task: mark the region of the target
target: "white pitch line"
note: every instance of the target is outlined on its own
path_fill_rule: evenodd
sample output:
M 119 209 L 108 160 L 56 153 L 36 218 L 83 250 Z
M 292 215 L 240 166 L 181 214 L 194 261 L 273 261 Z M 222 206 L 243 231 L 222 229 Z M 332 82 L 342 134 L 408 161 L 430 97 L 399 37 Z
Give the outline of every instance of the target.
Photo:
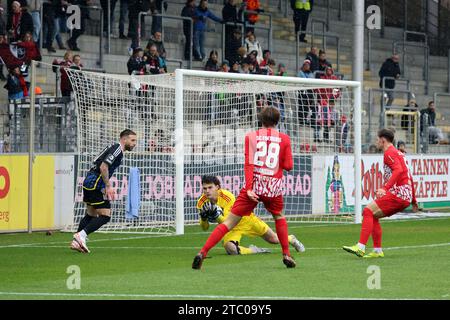
M 24 292 L 0 292 L 0 296 L 36 296 L 59 297 L 87 297 L 98 298 L 102 297 L 119 298 L 119 297 L 126 298 L 168 298 L 166 299 L 180 298 L 193 299 L 191 298 L 206 299 L 227 299 L 231 300 L 238 299 L 245 299 L 256 300 L 260 299 L 265 300 L 428 300 L 429 298 L 421 299 L 423 298 L 416 298 L 412 299 L 408 298 L 393 298 L 395 299 L 362 297 L 357 298 L 351 297 L 303 297 L 281 296 L 238 296 L 216 295 L 206 295 L 172 294 L 127 294 L 105 293 L 55 293 L 33 292 L 28 293 Z
M 164 234 L 162 235 L 151 235 L 131 237 L 119 238 L 97 239 L 88 241 L 91 243 L 96 242 L 113 241 L 134 240 L 156 238 L 167 237 L 171 237 L 175 236 L 179 237 L 183 235 Z M 291 229 L 314 228 L 326 227 L 347 226 L 351 226 L 351 224 L 344 224 L 346 223 L 338 224 L 326 224 L 310 225 L 306 224 L 298 225 L 296 223 L 289 227 Z M 62 242 L 50 242 L 32 243 L 20 244 L 8 245 L 0 246 L 0 249 L 5 248 L 24 247 L 41 245 L 56 244 L 64 244 L 71 241 L 70 240 Z M 435 218 L 424 218 L 415 220 L 407 219 L 388 220 L 384 220 L 383 223 L 392 223 L 403 222 L 418 221 L 437 220 L 448 219 L 448 217 L 437 217 Z M 209 233 L 200 231 L 198 232 L 189 233 L 183 234 L 186 235 L 199 235 L 203 234 L 207 235 Z M 333 248 L 323 248 L 322 249 L 330 250 Z
M 151 246 L 101 246 L 97 247 L 93 246 L 90 248 L 97 249 L 111 249 L 115 250 L 117 249 L 132 250 L 136 249 L 143 250 L 198 250 L 200 247 L 191 247 L 183 246 L 173 247 Z M 450 243 L 440 243 L 436 244 L 420 245 L 410 246 L 388 247 L 383 248 L 383 250 L 394 250 L 411 249 L 430 248 L 439 247 L 450 246 Z M 68 246 L 56 246 L 34 245 L 18 247 L 16 248 L 68 248 Z M 311 250 L 341 250 L 341 247 L 306 247 L 306 251 Z M 268 248 L 267 249 L 276 251 L 281 249 L 277 247 Z M 222 250 L 222 247 L 217 246 L 212 249 L 216 250 Z

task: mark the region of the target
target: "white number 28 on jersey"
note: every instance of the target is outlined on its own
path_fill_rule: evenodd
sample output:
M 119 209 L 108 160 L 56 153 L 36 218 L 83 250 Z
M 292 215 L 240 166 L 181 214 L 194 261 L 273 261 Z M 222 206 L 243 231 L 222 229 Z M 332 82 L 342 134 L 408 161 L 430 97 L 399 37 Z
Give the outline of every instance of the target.
M 267 142 L 261 141 L 257 143 L 257 150 L 254 156 L 254 165 L 261 166 L 265 166 L 271 169 L 273 169 L 277 167 L 279 159 L 280 145 L 277 143 L 272 142 L 267 146 Z M 265 157 L 265 163 L 260 159 Z

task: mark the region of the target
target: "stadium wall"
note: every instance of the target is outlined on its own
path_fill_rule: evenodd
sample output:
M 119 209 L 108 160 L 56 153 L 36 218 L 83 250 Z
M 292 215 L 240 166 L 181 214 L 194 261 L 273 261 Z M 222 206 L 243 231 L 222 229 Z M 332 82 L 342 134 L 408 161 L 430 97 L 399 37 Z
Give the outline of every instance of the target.
M 287 214 L 299 214 L 297 207 L 312 208 L 313 214 L 348 212 L 354 205 L 354 165 L 353 157 L 344 155 L 337 156 L 297 155 L 295 159 L 297 170 L 287 175 L 285 181 L 285 196 L 290 199 L 286 208 Z M 73 208 L 74 201 L 82 201 L 81 195 L 76 193 L 76 184 L 82 183 L 83 177 L 78 177 L 76 173 L 77 156 L 70 154 L 62 155 L 37 155 L 34 163 L 33 186 L 33 230 L 59 229 L 72 222 Z M 0 232 L 26 231 L 27 227 L 28 207 L 28 155 L 0 155 Z M 450 176 L 449 171 L 450 155 L 407 155 L 407 160 L 414 178 L 417 198 L 424 209 L 450 209 Z M 366 204 L 373 200 L 375 192 L 382 185 L 383 159 L 381 155 L 362 155 L 362 204 Z M 174 198 L 174 178 L 156 174 L 145 178 L 152 185 L 144 199 L 149 202 L 164 199 Z M 186 176 L 185 189 L 186 206 L 192 207 L 201 192 L 200 176 Z M 244 183 L 243 177 L 235 174 L 243 169 L 231 166 L 228 174 L 221 176 L 222 185 L 236 194 Z M 118 195 L 125 196 L 127 183 L 123 181 L 115 181 Z M 187 212 L 186 221 L 196 220 L 195 212 Z

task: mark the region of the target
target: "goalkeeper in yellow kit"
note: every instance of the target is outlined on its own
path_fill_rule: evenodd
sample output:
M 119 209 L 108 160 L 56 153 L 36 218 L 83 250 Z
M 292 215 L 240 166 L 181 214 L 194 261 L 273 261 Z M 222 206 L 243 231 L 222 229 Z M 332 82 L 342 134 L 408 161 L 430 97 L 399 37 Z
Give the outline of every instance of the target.
M 220 187 L 220 182 L 216 176 L 202 176 L 202 183 L 203 193 L 197 202 L 197 207 L 200 217 L 200 225 L 205 232 L 209 227 L 209 223 L 222 223 L 230 211 L 235 201 L 234 195 L 229 191 Z M 223 237 L 223 245 L 228 255 L 266 253 L 271 252 L 268 250 L 251 245 L 247 248 L 240 245 L 242 236 L 261 237 L 270 244 L 278 244 L 279 242 L 277 235 L 269 226 L 252 212 L 249 216 L 244 216 L 238 224 Z M 293 235 L 289 235 L 289 243 L 294 247 L 297 252 L 304 252 L 305 249 L 302 243 Z

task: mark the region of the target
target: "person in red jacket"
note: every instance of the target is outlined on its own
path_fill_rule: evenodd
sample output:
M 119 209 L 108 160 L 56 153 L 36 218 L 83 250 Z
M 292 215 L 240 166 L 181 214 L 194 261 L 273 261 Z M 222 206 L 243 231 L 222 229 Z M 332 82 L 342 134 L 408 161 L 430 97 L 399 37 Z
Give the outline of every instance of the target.
M 61 75 L 60 86 L 62 96 L 70 96 L 72 90 L 68 76 L 68 75 L 65 69 L 70 68 L 73 64 L 73 55 L 71 51 L 67 51 L 64 56 L 64 60 L 63 61 L 59 61 L 55 59 L 52 64 L 55 65 L 60 66 L 60 71 Z M 55 68 L 54 70 L 53 68 L 54 72 L 56 72 Z
M 283 214 L 283 189 L 282 182 L 284 170 L 289 171 L 293 170 L 293 158 L 290 137 L 278 131 L 276 127 L 280 119 L 280 112 L 276 107 L 268 106 L 264 108 L 258 116 L 264 128 L 248 133 L 245 137 L 245 162 L 244 166 L 245 178 L 245 186 L 241 191 L 224 222 L 218 225 L 211 234 L 203 247 L 195 257 L 192 265 L 192 269 L 200 269 L 210 249 L 214 247 L 225 235 L 239 223 L 242 217 L 250 215 L 259 202 L 263 203 L 265 207 L 272 215 L 275 221 L 277 235 L 282 248 L 283 262 L 288 268 L 294 268 L 296 264 L 289 251 L 288 230 L 286 219 Z
M 43 60 L 42 59 L 38 45 L 33 41 L 32 33 L 30 32 L 26 32 L 21 41 L 20 44 L 21 47 L 25 48 L 26 55 L 25 62 L 28 66 L 30 64 L 32 60 L 39 61 Z
M 334 88 L 322 88 L 318 90 L 318 97 L 319 95 L 317 110 L 317 115 L 319 128 L 323 126 L 323 141 L 327 143 L 330 142 L 329 132 L 331 127 L 335 125 L 336 116 L 335 105 L 336 100 L 342 95 L 340 89 Z M 339 80 L 331 67 L 327 67 L 324 75 L 321 76 L 320 79 L 335 80 Z

